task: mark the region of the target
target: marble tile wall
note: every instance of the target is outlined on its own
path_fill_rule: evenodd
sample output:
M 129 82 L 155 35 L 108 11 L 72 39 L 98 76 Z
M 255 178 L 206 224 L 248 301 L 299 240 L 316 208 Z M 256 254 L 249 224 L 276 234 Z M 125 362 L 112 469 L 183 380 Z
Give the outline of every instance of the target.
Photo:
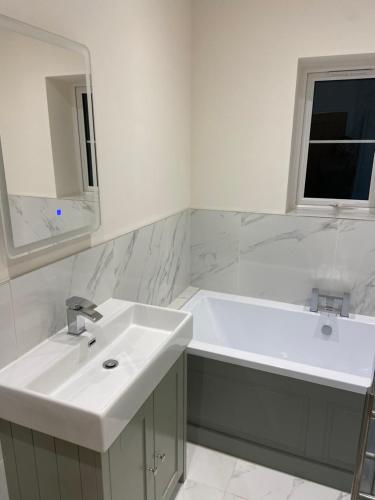
M 375 222 L 369 221 L 294 216 L 288 215 L 271 215 L 201 210 L 193 210 L 191 216 L 191 270 L 192 274 L 191 285 L 213 290 L 302 304 L 307 303 L 312 288 L 316 286 L 327 292 L 336 292 L 347 291 L 351 293 L 352 311 L 367 315 L 375 315 Z
M 73 294 L 83 296 L 99 304 L 111 297 L 119 298 L 157 305 L 167 305 L 184 289 L 190 284 L 190 220 L 189 211 L 185 211 L 134 231 L 116 239 L 46 266 L 11 280 L 4 288 L 3 299 L 0 292 L 0 309 L 3 301 L 8 300 L 11 293 L 15 322 L 15 346 L 1 333 L 2 343 L 8 342 L 10 347 L 0 352 L 0 366 L 3 358 L 6 363 L 12 358 L 25 352 L 50 335 L 56 332 L 66 324 L 66 314 L 65 299 Z
M 185 211 L 103 244 L 16 278 L 0 287 L 0 309 L 2 320 L 0 367 L 4 365 L 65 325 L 66 318 L 65 299 L 74 294 L 81 295 L 100 303 L 111 296 L 159 305 L 167 305 L 185 288 L 191 284 L 198 287 L 298 303 L 306 303 L 312 287 L 317 286 L 329 292 L 344 290 L 351 292 L 353 310 L 359 313 L 375 315 L 375 223 L 368 221 L 339 220 L 326 218 L 249 214 L 201 210 L 192 210 L 190 238 L 190 211 Z
M 18 353 L 17 343 L 16 339 L 15 328 L 11 295 L 10 283 L 4 283 L 0 285 L 0 316 L 1 320 L 0 325 L 0 337 L 1 341 L 0 350 L 0 368 L 7 364 L 17 357 Z

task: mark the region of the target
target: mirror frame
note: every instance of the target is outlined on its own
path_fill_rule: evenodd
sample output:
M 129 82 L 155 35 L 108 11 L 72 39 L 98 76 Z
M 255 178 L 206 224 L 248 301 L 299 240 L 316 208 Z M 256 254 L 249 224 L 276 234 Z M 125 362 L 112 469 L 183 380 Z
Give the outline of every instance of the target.
M 66 232 L 31 243 L 16 247 L 14 242 L 6 180 L 4 163 L 0 137 L 0 205 L 3 230 L 8 256 L 11 258 L 21 257 L 37 251 L 52 247 L 64 242 L 90 235 L 100 227 L 101 223 L 100 196 L 100 189 L 99 176 L 97 166 L 97 161 L 95 161 L 95 165 L 98 184 L 98 211 L 97 222 L 95 226 L 82 226 L 81 228 Z M 90 145 L 93 158 L 97 158 L 96 154 L 96 137 L 94 125 L 91 72 L 91 61 L 89 49 L 84 45 L 66 38 L 0 14 L 0 27 L 59 47 L 80 53 L 84 57 L 86 86 L 89 105 L 89 117 L 90 135 L 95 139 Z

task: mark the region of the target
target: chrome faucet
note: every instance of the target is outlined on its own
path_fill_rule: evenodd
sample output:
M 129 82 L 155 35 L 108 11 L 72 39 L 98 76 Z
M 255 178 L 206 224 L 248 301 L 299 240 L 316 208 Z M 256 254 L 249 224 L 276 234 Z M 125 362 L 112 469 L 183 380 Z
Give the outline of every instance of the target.
M 341 296 L 335 296 L 320 294 L 318 288 L 312 288 L 312 295 L 310 301 L 310 312 L 317 312 L 321 311 L 335 314 L 344 317 L 349 318 L 350 297 L 350 293 L 345 293 Z
M 99 312 L 95 310 L 97 306 L 92 302 L 86 299 L 77 296 L 73 296 L 66 300 L 67 312 L 68 330 L 68 334 L 79 336 L 86 330 L 85 325 L 85 317 L 94 323 L 100 320 L 103 316 Z

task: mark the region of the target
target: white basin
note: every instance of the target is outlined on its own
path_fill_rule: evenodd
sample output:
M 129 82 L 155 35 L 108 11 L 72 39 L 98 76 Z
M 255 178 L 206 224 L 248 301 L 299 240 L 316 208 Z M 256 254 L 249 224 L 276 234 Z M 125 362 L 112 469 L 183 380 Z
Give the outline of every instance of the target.
M 65 329 L 46 340 L 0 371 L 0 417 L 13 422 L 100 452 L 107 450 L 185 349 L 192 337 L 192 318 L 189 313 L 163 308 L 138 304 L 115 299 L 110 299 L 97 308 L 104 318 L 95 325 L 86 322 L 87 332 L 77 337 L 69 335 Z M 112 369 L 104 369 L 103 362 L 109 359 L 118 360 L 118 366 Z

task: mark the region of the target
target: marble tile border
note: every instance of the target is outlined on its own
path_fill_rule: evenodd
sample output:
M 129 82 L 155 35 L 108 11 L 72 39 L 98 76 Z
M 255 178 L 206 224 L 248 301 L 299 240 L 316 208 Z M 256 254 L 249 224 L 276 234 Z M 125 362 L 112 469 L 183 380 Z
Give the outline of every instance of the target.
M 175 309 L 181 309 L 199 290 L 199 288 L 195 287 L 189 286 L 168 305 L 168 308 Z

